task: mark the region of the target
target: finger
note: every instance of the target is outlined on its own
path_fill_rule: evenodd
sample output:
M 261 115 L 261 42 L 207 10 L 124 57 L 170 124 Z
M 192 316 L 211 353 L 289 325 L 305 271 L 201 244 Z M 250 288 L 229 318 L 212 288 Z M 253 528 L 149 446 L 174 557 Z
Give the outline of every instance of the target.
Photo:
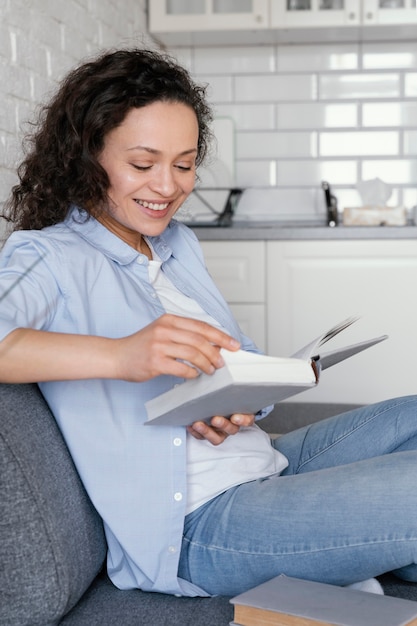
M 237 340 L 227 333 L 202 321 L 170 314 L 166 314 L 157 320 L 170 327 L 174 327 L 179 331 L 185 331 L 194 335 L 193 341 L 203 341 L 218 347 L 230 350 L 236 350 L 241 346 Z
M 235 424 L 225 417 L 221 416 L 215 416 L 211 419 L 210 424 L 213 428 L 226 434 L 227 435 L 234 435 L 240 430 L 240 426 Z
M 198 431 L 194 429 L 192 425 L 186 427 L 187 431 L 194 437 L 197 439 L 201 440 L 205 439 L 204 438 Z
M 158 363 L 166 358 L 176 359 L 187 363 L 208 374 L 213 373 L 215 369 L 223 366 L 224 362 L 220 354 L 220 348 L 207 340 L 205 336 L 195 331 L 207 326 L 208 330 L 210 325 L 195 326 L 196 320 L 191 320 L 165 315 L 150 326 L 152 347 L 150 359 Z M 185 366 L 183 370 L 186 377 L 192 377 L 196 375 Z M 231 337 L 227 336 L 229 342 Z
M 210 442 L 211 444 L 216 446 L 220 444 L 226 439 L 227 435 L 224 431 L 220 430 L 209 425 L 204 422 L 198 421 L 192 424 L 190 432 L 199 439 L 204 439 Z
M 230 417 L 230 421 L 235 424 L 241 427 L 248 427 L 252 426 L 255 422 L 255 415 L 253 414 L 235 414 Z
M 180 336 L 174 339 L 170 344 L 166 346 L 166 353 L 169 357 L 180 360 L 193 367 L 208 374 L 213 374 L 215 370 L 224 366 L 224 361 L 219 348 L 208 343 L 199 342 L 198 336 L 195 337 L 193 344 L 184 343 L 188 340 L 193 341 L 193 337 L 184 337 L 182 342 Z
M 200 371 L 210 374 L 225 364 L 220 353 L 220 348 L 207 341 L 202 335 L 186 328 L 176 328 L 176 321 L 173 325 L 167 320 L 162 321 L 161 318 L 145 330 L 149 347 L 148 352 L 148 366 L 151 371 L 167 373 L 187 378 L 196 377 Z M 173 365 L 176 360 L 183 365 Z

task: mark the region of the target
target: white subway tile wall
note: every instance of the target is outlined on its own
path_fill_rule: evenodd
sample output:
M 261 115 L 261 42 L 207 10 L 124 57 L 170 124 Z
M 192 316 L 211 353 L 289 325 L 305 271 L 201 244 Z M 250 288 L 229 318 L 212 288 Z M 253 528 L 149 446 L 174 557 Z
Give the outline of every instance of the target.
M 288 104 L 278 104 L 276 106 L 276 124 L 279 129 L 313 128 L 320 129 L 344 127 L 352 128 L 356 128 L 358 121 L 358 105 L 354 104 L 313 103 L 305 104 L 294 103 Z
M 319 79 L 320 99 L 345 99 L 350 100 L 354 99 L 377 98 L 399 98 L 400 94 L 400 75 L 391 73 L 367 73 L 359 74 L 355 73 L 353 74 L 339 74 L 335 75 L 325 74 L 320 74 Z
M 241 74 L 268 73 L 275 72 L 276 68 L 276 56 L 273 46 L 254 47 L 249 55 L 246 47 L 239 46 L 227 47 L 227 55 L 224 48 L 210 48 L 210 54 L 207 56 L 207 49 L 194 48 L 194 61 L 199 73 L 222 74 Z
M 19 0 L 7 1 L 0 1 L 0 204 L 5 201 L 13 184 L 17 181 L 15 167 L 20 158 L 22 133 L 28 130 L 27 122 L 34 117 L 39 103 L 43 101 L 54 88 L 56 83 L 69 69 L 82 59 L 91 55 L 98 50 L 111 47 L 132 45 L 157 47 L 146 35 L 145 0 L 123 0 L 123 7 L 118 0 L 58 0 L 45 0 L 41 3 Z
M 329 181 L 338 200 L 339 208 L 362 204 L 355 186 L 362 180 L 378 177 L 392 185 L 393 190 L 388 205 L 403 205 L 410 210 L 417 204 L 417 47 L 413 41 L 391 41 L 382 43 L 357 43 L 226 47 L 172 48 L 172 53 L 188 60 L 188 66 L 198 80 L 213 86 L 208 93 L 217 115 L 234 119 L 236 156 L 235 183 L 243 187 L 268 188 L 277 202 L 274 209 L 268 200 L 259 211 L 263 214 L 277 213 L 286 217 L 292 212 L 302 217 L 313 217 L 324 214 L 321 180 Z
M 417 72 L 415 73 L 410 73 L 405 75 L 405 96 L 408 97 L 417 97 Z
M 361 203 L 355 187 L 360 180 L 378 177 L 393 185 L 390 205 L 403 204 L 410 210 L 417 202 L 417 49 L 414 41 L 391 41 L 382 43 L 356 43 L 172 48 L 171 52 L 187 67 L 200 82 L 208 84 L 208 95 L 217 116 L 233 118 L 235 130 L 235 184 L 245 187 L 267 188 L 279 202 L 275 210 L 305 216 L 321 215 L 324 210 L 321 180 L 329 180 L 340 207 Z M 152 45 L 146 34 L 145 0 L 124 0 L 122 9 L 119 0 L 70 0 L 57 2 L 44 0 L 41 11 L 26 0 L 0 3 L 0 92 L 2 99 L 0 110 L 0 202 L 4 201 L 16 179 L 15 166 L 19 159 L 21 136 L 37 107 L 69 67 L 98 49 L 120 45 Z
M 398 132 L 386 132 L 382 131 L 360 132 L 345 131 L 329 133 L 323 132 L 320 135 L 319 151 L 322 156 L 357 156 L 373 155 L 378 156 L 395 155 L 399 155 L 399 137 Z
M 234 96 L 237 101 L 259 101 L 263 102 L 276 101 L 288 101 L 317 100 L 317 84 L 316 77 L 311 74 L 292 74 L 280 75 L 271 73 L 268 75 L 255 74 L 244 76 L 239 75 L 234 78 Z
M 404 154 L 408 156 L 409 155 L 417 156 L 417 130 L 413 131 L 405 131 L 404 136 Z
M 277 67 L 279 72 L 307 72 L 305 71 L 315 72 L 339 70 L 358 70 L 358 59 L 357 46 L 354 44 L 340 44 L 335 46 L 306 45 L 300 46 L 287 45 L 279 48 L 277 56 Z
M 374 126 L 385 127 L 389 126 L 398 127 L 417 126 L 417 102 L 397 102 L 381 103 L 376 104 L 372 103 L 364 103 L 362 107 L 362 122 L 363 126 L 376 127 Z
M 317 157 L 317 148 L 316 141 L 317 133 L 313 132 L 257 132 L 253 133 L 237 133 L 236 147 L 239 157 L 243 159 L 284 157 L 293 158 Z
M 362 65 L 364 69 L 375 69 L 386 70 L 392 68 L 416 70 L 417 64 L 417 49 L 415 42 L 399 43 L 394 46 L 387 46 L 386 43 L 368 43 L 363 52 L 362 59 Z

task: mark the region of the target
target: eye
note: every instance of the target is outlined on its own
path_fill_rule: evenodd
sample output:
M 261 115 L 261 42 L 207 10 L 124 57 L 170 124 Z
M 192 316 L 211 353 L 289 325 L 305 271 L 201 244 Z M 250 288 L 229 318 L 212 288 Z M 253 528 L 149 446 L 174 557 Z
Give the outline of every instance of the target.
M 179 170 L 181 171 L 188 172 L 195 169 L 195 164 L 194 159 L 184 159 L 175 163 L 174 161 L 174 166 Z
M 145 171 L 149 170 L 152 166 L 153 165 L 143 165 L 131 164 L 133 168 L 139 171 Z

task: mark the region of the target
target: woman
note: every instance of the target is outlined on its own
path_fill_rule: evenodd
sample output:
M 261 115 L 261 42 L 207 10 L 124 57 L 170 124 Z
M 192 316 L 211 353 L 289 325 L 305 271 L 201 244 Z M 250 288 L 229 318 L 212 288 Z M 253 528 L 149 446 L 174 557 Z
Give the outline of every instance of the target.
M 417 459 L 416 397 L 404 398 L 352 412 L 279 438 L 273 446 L 252 415 L 214 416 L 210 424 L 195 422 L 190 428 L 142 427 L 146 417 L 144 402 L 201 370 L 210 374 L 223 365 L 219 348 L 257 350 L 254 344 L 242 334 L 223 299 L 208 275 L 197 239 L 189 229 L 172 218 L 194 187 L 196 170 L 208 151 L 210 113 L 202 89 L 171 59 L 155 52 L 133 49 L 106 53 L 70 72 L 41 116 L 6 211 L 16 228 L 2 251 L 0 262 L 0 380 L 4 382 L 38 382 L 66 440 L 86 489 L 103 519 L 108 543 L 108 572 L 118 588 L 133 588 L 185 595 L 236 594 L 280 573 L 341 585 L 351 584 L 393 569 L 410 580 L 417 580 L 417 497 L 414 477 Z M 262 418 L 269 410 L 263 408 L 255 418 Z

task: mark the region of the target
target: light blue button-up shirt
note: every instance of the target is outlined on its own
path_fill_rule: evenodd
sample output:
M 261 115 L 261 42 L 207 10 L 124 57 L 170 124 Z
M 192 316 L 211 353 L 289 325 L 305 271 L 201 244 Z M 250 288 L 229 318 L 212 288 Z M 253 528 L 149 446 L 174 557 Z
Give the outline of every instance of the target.
M 168 375 L 142 383 L 98 379 L 41 383 L 40 387 L 54 414 L 87 490 L 104 523 L 108 546 L 108 573 L 115 585 L 123 589 L 133 588 L 185 595 L 207 595 L 203 590 L 177 577 L 186 502 L 186 433 L 183 427 L 142 427 L 146 417 L 144 402 L 177 384 L 180 380 Z M 93 218 L 86 221 L 76 208 L 64 222 L 38 231 L 18 231 L 10 237 L 0 254 L 0 299 L 0 340 L 19 326 L 58 332 L 93 335 L 115 338 L 127 336 L 146 326 L 165 312 L 149 280 L 147 258 L 119 239 Z M 162 270 L 177 288 L 195 300 L 233 336 L 240 340 L 244 349 L 256 350 L 254 344 L 241 333 L 226 303 L 207 272 L 201 249 L 193 232 L 174 220 L 161 236 L 149 240 L 162 261 Z

